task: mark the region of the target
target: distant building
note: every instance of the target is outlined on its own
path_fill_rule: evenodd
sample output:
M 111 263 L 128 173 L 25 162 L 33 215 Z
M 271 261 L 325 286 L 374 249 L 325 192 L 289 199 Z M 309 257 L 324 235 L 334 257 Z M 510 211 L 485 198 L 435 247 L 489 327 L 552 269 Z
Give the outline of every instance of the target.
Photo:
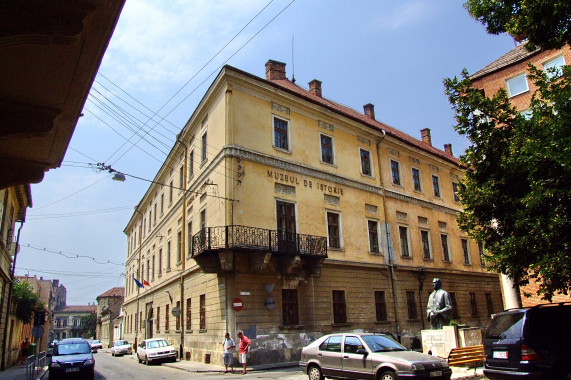
M 52 325 L 53 337 L 58 340 L 75 337 L 82 337 L 83 332 L 82 317 L 92 314 L 97 314 L 97 305 L 72 305 L 70 306 L 61 306 L 53 312 L 53 321 Z M 86 339 L 90 337 L 85 336 Z
M 474 87 L 483 90 L 486 96 L 493 96 L 501 89 L 506 90 L 512 105 L 516 107 L 518 111 L 524 114 L 531 112 L 529 108 L 532 97 L 537 87 L 527 79 L 528 66 L 530 63 L 541 69 L 556 68 L 571 64 L 571 47 L 567 44 L 558 50 L 543 50 L 537 49 L 531 52 L 526 49 L 526 43 L 522 43 L 504 55 L 470 76 Z M 506 276 L 502 276 L 502 283 L 504 299 L 507 308 L 522 306 L 531 306 L 547 302 L 538 295 L 539 285 L 532 279 L 529 284 L 519 290 L 515 288 L 512 281 Z M 571 302 L 571 295 L 558 294 L 554 295 L 552 302 Z M 528 298 L 526 294 L 532 295 Z
M 166 337 L 187 358 L 198 361 L 221 361 L 221 340 L 227 330 L 234 338 L 239 329 L 252 339 L 251 364 L 299 360 L 301 348 L 322 334 L 351 330 L 391 332 L 409 346 L 416 342 L 422 329 L 429 327 L 425 313 L 433 277 L 442 278 L 444 288 L 451 294 L 457 322 L 486 328 L 491 314 L 503 309 L 498 274 L 489 272 L 481 259 L 481 247 L 460 230 L 455 219 L 463 207 L 454 191 L 464 172 L 448 143 L 441 150 L 433 146 L 429 128 L 422 129 L 419 140 L 377 120 L 373 104 L 366 104 L 362 113 L 323 97 L 321 81 L 312 79 L 307 90 L 286 78 L 285 63 L 268 60 L 264 79 L 230 66 L 223 67 L 179 135 L 170 153 L 138 205 L 124 231 L 127 236 L 125 320 L 125 339 L 136 342 L 155 336 Z
M 104 347 L 110 347 L 114 340 L 114 326 L 113 321 L 120 315 L 124 297 L 125 289 L 124 287 L 115 287 L 110 289 L 97 297 L 96 299 L 98 303 L 97 310 L 97 329 L 96 336 L 102 343 Z

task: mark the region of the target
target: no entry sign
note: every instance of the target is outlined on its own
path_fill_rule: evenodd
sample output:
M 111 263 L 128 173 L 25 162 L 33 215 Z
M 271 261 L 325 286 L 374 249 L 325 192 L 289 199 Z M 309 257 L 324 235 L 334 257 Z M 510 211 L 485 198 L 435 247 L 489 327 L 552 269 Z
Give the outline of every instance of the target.
M 235 311 L 241 311 L 243 307 L 243 301 L 239 298 L 234 298 L 232 302 L 232 306 Z

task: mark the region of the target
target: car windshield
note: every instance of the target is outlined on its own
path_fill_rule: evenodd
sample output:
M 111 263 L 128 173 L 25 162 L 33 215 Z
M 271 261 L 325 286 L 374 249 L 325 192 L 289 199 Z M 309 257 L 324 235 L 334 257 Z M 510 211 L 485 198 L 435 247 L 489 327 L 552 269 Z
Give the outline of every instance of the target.
M 164 340 L 160 340 L 152 341 L 147 342 L 147 348 L 154 348 L 165 347 L 169 345 L 167 341 L 163 339 Z
M 129 344 L 128 341 L 124 341 L 122 340 L 120 341 L 116 341 L 114 344 L 114 346 L 118 346 L 127 345 Z
M 360 337 L 364 340 L 371 351 L 375 352 L 394 351 L 405 351 L 406 349 L 398 343 L 390 338 L 386 336 L 382 335 L 364 335 Z
M 91 352 L 89 345 L 85 341 L 80 343 L 76 343 L 62 344 L 57 345 L 57 355 L 69 355 L 82 354 L 86 354 Z

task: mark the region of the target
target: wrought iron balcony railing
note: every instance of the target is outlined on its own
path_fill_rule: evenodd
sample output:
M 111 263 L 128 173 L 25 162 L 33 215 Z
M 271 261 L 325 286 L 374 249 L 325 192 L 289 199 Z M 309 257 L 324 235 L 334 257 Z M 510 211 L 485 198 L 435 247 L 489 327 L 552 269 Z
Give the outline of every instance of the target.
M 317 236 L 292 233 L 281 230 L 273 230 L 244 226 L 234 226 L 207 227 L 196 234 L 192 237 L 192 256 L 193 258 L 206 252 L 211 252 L 227 250 L 258 251 L 272 252 L 279 254 L 294 254 L 302 256 L 322 257 L 327 258 L 327 241 L 326 237 Z

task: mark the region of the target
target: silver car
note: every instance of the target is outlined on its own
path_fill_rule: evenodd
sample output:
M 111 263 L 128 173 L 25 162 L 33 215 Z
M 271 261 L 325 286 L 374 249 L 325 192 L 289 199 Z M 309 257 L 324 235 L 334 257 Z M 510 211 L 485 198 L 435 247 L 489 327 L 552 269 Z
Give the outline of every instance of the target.
M 119 340 L 114 342 L 112 349 L 111 347 L 111 352 L 112 356 L 123 355 L 128 354 L 132 354 L 132 347 L 130 343 L 126 340 Z
M 323 336 L 302 349 L 300 365 L 303 371 L 308 374 L 309 380 L 321 380 L 325 377 L 339 379 L 349 378 L 358 379 L 391 380 L 402 379 L 450 379 L 452 371 L 446 361 L 438 357 L 407 350 L 387 335 L 368 333 L 339 333 Z

